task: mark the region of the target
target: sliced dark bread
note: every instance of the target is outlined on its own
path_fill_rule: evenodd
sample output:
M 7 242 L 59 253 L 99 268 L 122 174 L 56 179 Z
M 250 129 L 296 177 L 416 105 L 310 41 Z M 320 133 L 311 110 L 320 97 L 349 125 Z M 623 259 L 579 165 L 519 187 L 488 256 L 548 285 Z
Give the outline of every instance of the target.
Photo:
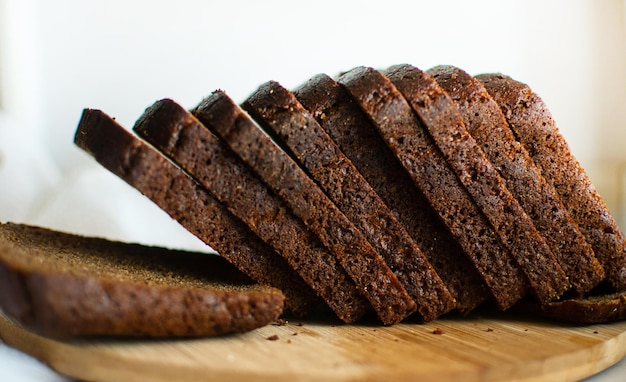
M 278 289 L 256 284 L 224 259 L 217 255 L 177 251 L 76 235 L 23 224 L 5 223 L 0 225 L 0 306 L 5 314 L 26 328 L 41 335 L 55 337 L 94 336 L 140 336 L 151 337 L 214 336 L 248 331 L 265 325 L 277 319 L 282 312 L 284 296 Z
M 508 188 L 529 216 L 559 262 L 577 295 L 582 295 L 591 290 L 604 279 L 604 269 L 595 256 L 592 248 L 562 203 L 554 187 L 547 183 L 541 172 L 524 147 L 516 139 L 498 105 L 480 82 L 461 69 L 451 66 L 439 66 L 428 71 L 455 102 L 463 118 L 466 128 L 504 179 Z
M 178 164 L 219 200 L 236 216 L 246 223 L 251 230 L 283 256 L 289 263 L 343 321 L 348 323 L 355 322 L 371 307 L 336 258 L 304 224 L 291 212 L 286 204 L 253 173 L 247 165 L 190 113 L 172 100 L 165 99 L 154 103 L 137 121 L 133 130 Z
M 403 95 L 420 118 L 423 124 L 459 179 L 514 257 L 529 283 L 533 294 L 542 302 L 548 302 L 556 299 L 569 289 L 570 284 L 558 260 L 521 206 L 508 189 L 503 179 L 465 127 L 463 118 L 453 100 L 437 83 L 433 77 L 410 65 L 399 65 L 389 69 L 385 73 Z
M 294 204 L 303 199 L 312 205 L 310 219 L 324 231 L 329 231 L 329 227 L 354 226 L 362 235 L 353 237 L 345 246 L 370 257 L 374 257 L 376 250 L 417 304 L 419 312 L 425 320 L 429 321 L 454 308 L 454 300 L 436 272 L 403 227 L 363 177 L 311 115 L 297 100 L 293 94 L 275 82 L 267 82 L 245 101 L 243 106 L 267 133 L 275 138 L 285 150 L 293 154 L 292 167 L 299 180 L 293 183 L 303 184 L 305 178 L 309 179 L 304 170 L 296 171 L 298 161 L 313 179 L 296 191 L 285 192 L 285 198 L 295 198 Z M 282 157 L 286 162 L 288 155 L 273 145 L 264 133 L 250 123 L 248 128 L 256 135 L 256 139 L 246 140 L 241 145 L 264 142 L 266 148 L 258 151 L 263 154 L 271 150 L 283 153 Z M 377 273 L 374 262 L 367 265 L 375 279 L 383 280 Z M 273 184 L 277 190 L 285 189 L 280 181 Z M 392 301 L 380 300 L 383 308 Z M 325 219 L 323 226 L 316 222 Z M 233 137 L 233 141 L 244 140 Z M 281 169 L 286 166 L 277 164 Z
M 218 252 L 222 256 L 257 282 L 279 288 L 286 296 L 286 306 L 294 315 L 302 316 L 308 313 L 319 301 L 316 295 L 280 255 L 251 232 L 246 225 L 234 216 L 219 202 L 170 161 L 126 130 L 106 114 L 98 110 L 88 109 L 83 111 L 75 137 L 75 143 L 87 152 L 94 156 L 99 163 L 143 194 L 184 227 Z
M 496 74 L 486 74 L 475 77 L 484 84 L 489 93 L 499 105 L 517 139 L 522 143 L 542 172 L 545 178 L 556 190 L 562 202 L 593 248 L 596 257 L 604 267 L 608 284 L 618 291 L 626 291 L 626 239 L 608 208 L 587 174 L 578 161 L 572 154 L 566 141 L 559 131 L 556 124 L 543 100 L 526 85 L 507 76 Z
M 407 102 L 391 81 L 374 69 L 359 66 L 340 76 L 338 82 L 344 86 L 355 101 L 369 117 L 386 143 L 428 200 L 480 273 L 489 289 L 497 306 L 502 310 L 510 307 L 528 292 L 528 284 L 519 267 L 514 261 L 508 249 L 503 245 L 488 221 L 479 209 L 450 167 L 428 133 Z
M 217 91 L 203 101 L 193 112 L 207 129 L 184 133 L 189 135 L 193 134 L 193 139 L 205 141 L 214 134 L 221 137 L 223 142 L 257 174 L 278 195 L 286 202 L 295 216 L 300 218 L 331 252 L 335 254 L 354 281 L 385 323 L 397 322 L 415 310 L 415 303 L 411 301 L 409 310 L 403 305 L 407 300 L 397 296 L 393 286 L 382 290 L 378 289 L 377 281 L 386 277 L 383 272 L 391 273 L 386 269 L 377 268 L 376 259 L 365 259 L 368 253 L 373 257 L 378 256 L 369 246 L 363 247 L 361 243 L 367 244 L 360 234 L 324 195 L 310 178 L 277 146 L 269 138 L 242 109 L 223 92 Z M 393 318 L 385 315 L 390 313 L 394 314 Z M 406 294 L 405 289 L 400 289 L 401 293 Z M 399 283 L 394 277 L 391 282 Z M 386 296 L 383 301 L 379 296 Z
M 463 313 L 467 313 L 486 301 L 489 296 L 483 281 L 478 273 L 422 194 L 415 186 L 409 176 L 379 135 L 367 117 L 338 83 L 324 73 L 315 76 L 294 91 L 295 96 L 316 120 L 358 170 L 403 225 L 444 282 L 456 301 L 456 309 Z

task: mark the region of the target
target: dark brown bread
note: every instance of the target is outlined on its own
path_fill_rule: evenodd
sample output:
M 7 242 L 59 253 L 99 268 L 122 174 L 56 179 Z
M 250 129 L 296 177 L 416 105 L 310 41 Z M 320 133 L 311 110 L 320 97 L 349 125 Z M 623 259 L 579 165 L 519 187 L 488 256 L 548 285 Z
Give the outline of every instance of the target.
M 416 305 L 389 269 L 365 240 L 362 235 L 332 203 L 309 177 L 290 157 L 271 141 L 252 119 L 224 93 L 218 91 L 203 101 L 194 112 L 203 123 L 223 139 L 235 153 L 247 163 L 291 208 L 295 215 L 303 221 L 338 258 L 374 309 L 383 323 L 390 324 L 398 322 L 415 311 Z
M 233 152 L 190 113 L 173 101 L 165 99 L 157 102 L 146 110 L 136 123 L 134 130 L 185 170 L 227 207 L 229 211 L 246 223 L 251 230 L 267 243 L 276 249 L 342 320 L 348 323 L 358 320 L 370 307 L 353 282 L 334 256 L 319 240 L 288 208 L 278 195 L 272 192 Z
M 251 284 L 251 280 L 220 256 L 171 250 L 81 236 L 22 224 L 5 223 L 0 225 L 0 306 L 6 314 L 23 326 L 41 335 L 56 337 L 85 336 L 93 335 L 166 337 L 177 336 L 211 336 L 248 331 L 267 324 L 277 319 L 282 312 L 284 297 L 280 291 L 274 288 Z
M 527 293 L 527 283 L 519 268 L 490 225 L 453 172 L 403 96 L 387 78 L 372 68 L 358 67 L 340 76 L 338 82 L 346 88 L 354 100 L 367 114 L 387 144 L 398 158 L 413 180 L 423 193 L 479 271 L 500 309 L 507 309 Z
M 548 109 L 539 96 L 530 89 L 527 85 L 500 74 L 486 74 L 475 77 L 484 84 L 489 93 L 499 105 L 516 137 L 524 146 L 543 173 L 545 178 L 556 190 L 562 202 L 578 225 L 592 247 L 596 257 L 604 267 L 608 284 L 618 291 L 626 291 L 626 239 L 602 198 L 577 160 L 572 154 L 566 141 L 559 131 Z
M 388 266 L 417 304 L 419 312 L 425 320 L 429 321 L 454 308 L 454 300 L 438 275 L 406 231 L 367 182 L 310 114 L 297 100 L 293 94 L 275 82 L 267 82 L 245 101 L 243 106 L 258 122 L 261 127 L 294 156 L 294 160 L 304 167 L 319 186 L 310 180 L 305 184 L 308 176 L 294 164 L 292 174 L 299 178 L 292 183 L 301 184 L 299 191 L 288 190 L 283 197 L 287 199 L 305 200 L 312 205 L 311 212 L 306 212 L 315 230 L 329 231 L 329 227 L 353 226 L 363 234 L 348 241 L 342 251 L 350 247 L 364 255 L 374 258 L 376 250 L 387 265 L 376 270 L 373 262 L 360 270 L 358 274 L 368 273 L 372 280 L 381 280 Z M 271 147 L 276 152 L 280 151 L 261 130 L 249 123 L 249 128 L 257 137 L 241 143 L 250 146 L 252 141 L 257 147 L 262 142 L 267 143 L 254 152 L 263 158 Z M 381 291 L 387 298 L 379 300 L 384 308 L 396 299 L 389 292 Z M 273 187 L 278 190 L 285 190 L 281 182 L 274 182 Z M 242 140 L 231 133 L 233 141 Z M 287 166 L 277 163 L 282 169 Z M 324 218 L 324 224 L 318 223 Z
M 621 291 L 610 294 L 594 295 L 551 302 L 543 305 L 525 302 L 515 309 L 522 312 L 535 314 L 559 321 L 576 324 L 590 324 L 607 323 L 626 319 L 626 292 Z
M 300 217 L 331 251 L 336 254 L 338 259 L 345 259 L 345 254 L 349 254 L 351 264 L 344 261 L 344 266 L 366 298 L 376 294 L 394 293 L 390 290 L 378 291 L 375 286 L 362 278 L 358 279 L 351 273 L 364 271 L 373 264 L 367 264 L 364 269 L 357 270 L 358 262 L 356 258 L 361 256 L 361 250 L 368 251 L 358 247 L 352 248 L 359 233 L 347 220 L 343 215 L 337 215 L 337 210 L 303 171 L 263 133 L 250 117 L 225 94 L 219 90 L 206 99 L 195 109 L 194 113 L 207 129 L 184 129 L 181 133 L 191 140 L 207 142 L 214 136 L 210 129 L 217 135 L 221 136 L 230 149 L 237 155 L 289 205 L 295 216 Z M 388 304 L 394 298 L 390 296 L 390 301 L 384 301 L 383 312 L 389 311 L 399 315 L 403 312 L 404 307 Z M 315 226 L 321 221 L 331 221 L 332 230 L 320 231 L 321 226 Z M 375 300 L 371 302 L 377 311 L 381 305 Z M 394 323 L 387 317 L 381 317 L 385 323 Z M 411 312 L 416 309 L 413 302 Z
M 383 141 L 370 121 L 339 84 L 327 75 L 318 74 L 294 91 L 296 97 L 318 122 L 378 194 L 388 207 L 395 215 L 433 266 L 456 301 L 456 309 L 463 313 L 468 313 L 490 297 L 480 276 L 428 202 L 415 186 L 406 172 Z
M 526 150 L 516 139 L 498 105 L 480 82 L 459 68 L 448 66 L 439 66 L 428 71 L 455 102 L 463 118 L 467 129 L 502 176 L 508 188 L 534 223 L 560 264 L 577 294 L 583 295 L 601 282 L 604 277 L 604 269 L 595 256 L 592 248 L 566 209 L 562 204 L 554 187 L 548 184 L 539 169 Z
M 569 282 L 558 261 L 526 213 L 507 188 L 504 180 L 466 129 L 463 119 L 452 99 L 448 95 L 437 83 L 433 77 L 410 65 L 400 65 L 389 69 L 385 73 L 407 100 L 422 121 L 428 132 L 460 180 L 514 257 L 529 283 L 533 294 L 542 302 L 553 301 L 569 289 Z
M 230 213 L 226 208 L 182 171 L 163 156 L 119 125 L 111 118 L 99 110 L 84 109 L 75 137 L 75 143 L 90 154 L 106 168 L 143 194 L 184 227 L 257 282 L 279 288 L 287 296 L 286 307 L 295 315 L 304 316 L 318 303 L 318 298 L 308 286 L 292 269 L 282 257 L 250 231 L 246 225 Z

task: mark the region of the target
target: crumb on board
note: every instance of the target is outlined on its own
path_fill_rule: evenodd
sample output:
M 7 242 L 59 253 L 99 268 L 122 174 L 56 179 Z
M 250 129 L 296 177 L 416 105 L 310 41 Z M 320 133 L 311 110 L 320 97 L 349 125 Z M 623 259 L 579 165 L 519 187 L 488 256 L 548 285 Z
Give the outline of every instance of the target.
M 288 321 L 284 319 L 280 318 L 276 320 L 273 325 L 276 326 L 284 326 L 288 324 Z
M 440 335 L 444 334 L 444 331 L 442 329 L 438 328 L 437 328 L 432 331 L 433 334 Z
M 275 334 L 273 335 L 272 335 L 266 338 L 268 339 L 266 340 L 275 341 L 279 339 L 279 336 Z

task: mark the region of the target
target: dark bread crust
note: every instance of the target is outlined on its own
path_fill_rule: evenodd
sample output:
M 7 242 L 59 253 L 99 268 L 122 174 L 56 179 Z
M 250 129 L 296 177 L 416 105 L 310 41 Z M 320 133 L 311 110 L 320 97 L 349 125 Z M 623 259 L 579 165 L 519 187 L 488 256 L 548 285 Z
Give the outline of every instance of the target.
M 41 335 L 56 337 L 91 336 L 147 336 L 151 337 L 210 336 L 248 331 L 267 324 L 277 319 L 282 311 L 284 296 L 277 289 L 256 284 L 221 257 L 214 255 L 170 250 L 76 235 L 20 224 L 6 223 L 0 225 L 0 306 L 6 314 L 23 326 Z
M 282 257 L 250 231 L 246 225 L 234 216 L 219 202 L 170 161 L 133 135 L 100 110 L 84 109 L 75 137 L 75 143 L 91 155 L 106 168 L 143 194 L 184 227 L 253 279 L 261 284 L 274 286 L 283 291 L 286 296 L 286 308 L 298 316 L 305 316 L 318 302 L 318 298 L 308 286 L 292 269 Z
M 487 300 L 489 295 L 482 279 L 424 197 L 414 185 L 409 176 L 381 138 L 368 118 L 338 83 L 325 74 L 318 74 L 294 91 L 295 95 L 363 176 L 403 225 L 439 275 L 456 301 L 455 309 L 466 314 Z
M 283 201 L 264 184 L 233 152 L 190 113 L 172 100 L 165 99 L 154 103 L 137 121 L 133 130 L 178 164 L 227 207 L 230 212 L 246 223 L 251 230 L 283 256 L 289 263 L 343 321 L 348 323 L 355 322 L 369 309 L 369 305 L 338 261 L 319 240 L 288 208 Z
M 484 84 L 489 93 L 499 105 L 516 137 L 524 146 L 535 162 L 541 168 L 546 180 L 557 190 L 562 202 L 592 247 L 596 257 L 604 267 L 608 284 L 617 291 L 626 291 L 626 238 L 587 174 L 573 155 L 544 102 L 527 85 L 500 74 L 484 74 L 475 77 Z
M 626 319 L 626 293 L 622 291 L 609 294 L 585 296 L 586 297 L 575 298 L 552 302 L 542 305 L 527 303 L 519 304 L 521 305 L 515 309 L 523 312 L 535 314 L 559 321 L 576 324 L 592 324 L 607 323 Z
M 455 102 L 463 118 L 467 129 L 502 176 L 508 188 L 529 216 L 557 259 L 569 279 L 576 294 L 582 295 L 588 292 L 601 282 L 604 277 L 604 269 L 595 256 L 592 248 L 561 202 L 555 189 L 547 183 L 541 172 L 526 150 L 516 139 L 498 105 L 480 82 L 459 68 L 448 66 L 440 66 L 429 71 Z
M 436 272 L 402 226 L 354 166 L 302 105 L 297 100 L 293 94 L 275 82 L 269 82 L 262 86 L 244 102 L 243 107 L 258 121 L 260 126 L 284 148 L 292 154 L 294 159 L 306 169 L 313 180 L 308 181 L 309 185 L 302 187 L 299 193 L 291 190 L 282 197 L 308 200 L 313 206 L 311 220 L 318 230 L 328 231 L 330 227 L 354 226 L 360 234 L 344 244 L 343 253 L 348 248 L 372 258 L 378 257 L 376 251 L 382 257 L 378 271 L 373 262 L 357 272 L 370 278 L 365 286 L 383 278 L 389 267 L 413 300 L 417 303 L 418 309 L 424 320 L 429 321 L 454 308 L 454 300 Z M 389 296 L 379 301 L 384 308 L 398 297 L 382 290 L 381 295 Z M 297 183 L 302 183 L 307 176 L 304 170 L 300 170 Z M 266 142 L 271 141 L 257 128 L 255 133 Z M 277 183 L 274 187 L 281 190 L 283 186 Z M 261 154 L 268 149 L 260 149 Z M 318 223 L 323 218 L 323 225 Z
M 340 76 L 338 80 L 369 117 L 387 144 L 436 211 L 480 273 L 493 296 L 496 304 L 501 310 L 511 306 L 527 293 L 527 282 L 508 250 L 502 243 L 484 216 L 448 165 L 445 159 L 402 95 L 388 79 L 372 68 L 358 67 Z
M 569 287 L 569 282 L 558 261 L 526 213 L 507 188 L 505 182 L 469 133 L 454 102 L 429 74 L 409 65 L 400 65 L 389 69 L 385 73 L 407 100 L 422 121 L 428 132 L 464 186 L 509 250 L 529 282 L 533 294 L 542 302 L 552 301 L 561 296 Z M 429 73 L 437 74 L 439 69 L 434 67 Z

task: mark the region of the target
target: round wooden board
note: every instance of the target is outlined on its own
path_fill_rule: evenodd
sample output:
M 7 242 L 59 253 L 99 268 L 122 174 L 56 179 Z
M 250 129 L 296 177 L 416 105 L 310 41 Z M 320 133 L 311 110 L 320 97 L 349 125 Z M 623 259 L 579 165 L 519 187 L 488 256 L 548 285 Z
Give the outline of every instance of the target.
M 0 314 L 0 338 L 8 344 L 39 359 L 60 373 L 78 379 L 97 381 L 160 381 L 183 380 L 206 381 L 363 381 L 367 380 L 506 381 L 576 381 L 601 371 L 617 362 L 626 355 L 626 322 L 600 325 L 578 326 L 564 325 L 495 312 L 482 312 L 464 318 L 449 316 L 427 324 L 404 323 L 389 327 L 374 325 L 341 325 L 331 320 L 293 321 L 270 325 L 245 334 L 218 338 L 177 340 L 113 340 L 109 339 L 57 341 L 35 335 L 17 326 Z

